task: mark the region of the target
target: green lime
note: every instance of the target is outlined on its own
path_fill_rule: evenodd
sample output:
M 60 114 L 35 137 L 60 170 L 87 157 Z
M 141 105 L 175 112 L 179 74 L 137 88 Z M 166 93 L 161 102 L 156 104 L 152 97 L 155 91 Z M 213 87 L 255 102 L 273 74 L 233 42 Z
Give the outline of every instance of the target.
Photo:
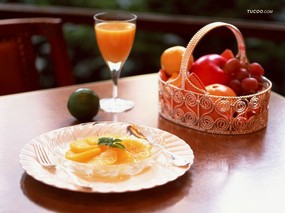
M 71 115 L 72 115 L 80 121 L 87 121 L 91 120 L 94 116 L 96 116 L 98 112 L 100 107 L 99 98 L 97 94 L 92 90 L 87 88 L 80 88 L 73 92 L 70 96 L 68 100 L 67 107 Z

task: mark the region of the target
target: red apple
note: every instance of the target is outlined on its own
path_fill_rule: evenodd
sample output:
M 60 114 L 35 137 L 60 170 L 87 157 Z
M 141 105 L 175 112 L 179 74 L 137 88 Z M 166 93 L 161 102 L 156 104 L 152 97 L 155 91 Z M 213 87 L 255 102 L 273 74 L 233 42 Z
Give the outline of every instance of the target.
M 208 54 L 210 55 L 205 55 L 201 57 L 195 61 L 192 67 L 191 72 L 195 73 L 198 76 L 205 86 L 216 83 L 224 85 L 228 85 L 228 84 L 230 80 L 230 76 L 226 73 L 224 72 L 223 68 L 227 60 L 227 59 L 220 55 L 216 54 Z

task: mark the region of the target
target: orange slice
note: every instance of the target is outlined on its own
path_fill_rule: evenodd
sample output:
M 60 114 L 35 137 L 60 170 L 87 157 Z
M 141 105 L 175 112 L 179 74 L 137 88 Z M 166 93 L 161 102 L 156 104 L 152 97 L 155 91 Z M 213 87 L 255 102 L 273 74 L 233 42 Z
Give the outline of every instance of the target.
M 65 155 L 66 158 L 73 161 L 80 162 L 87 162 L 91 160 L 93 158 L 101 153 L 101 149 L 99 148 L 95 148 L 79 153 L 75 153 L 70 150 L 67 151 Z
M 119 149 L 116 148 L 117 156 L 117 160 L 116 164 L 118 164 L 131 163 L 135 161 L 135 160 L 132 154 L 129 152 L 125 150 Z
M 151 153 L 150 151 L 151 145 L 147 142 L 137 141 L 139 140 L 126 139 L 128 140 L 123 140 L 122 143 L 126 148 L 126 151 L 130 153 L 136 160 L 142 160 L 147 158 L 150 157 Z
M 93 159 L 90 163 L 94 164 L 103 165 L 111 165 L 116 163 L 118 156 L 117 158 L 117 153 L 115 149 L 116 148 L 106 148 L 105 151 L 100 154 L 100 155 Z
M 71 143 L 70 144 L 70 151 L 74 152 L 75 153 L 79 153 L 87 151 L 98 147 L 98 145 L 97 144 L 91 145 L 88 144 L 86 140 L 77 140 Z
M 89 137 L 85 138 L 85 139 L 87 143 L 87 144 L 91 145 L 95 145 L 98 144 L 98 137 L 96 136 L 93 136 Z

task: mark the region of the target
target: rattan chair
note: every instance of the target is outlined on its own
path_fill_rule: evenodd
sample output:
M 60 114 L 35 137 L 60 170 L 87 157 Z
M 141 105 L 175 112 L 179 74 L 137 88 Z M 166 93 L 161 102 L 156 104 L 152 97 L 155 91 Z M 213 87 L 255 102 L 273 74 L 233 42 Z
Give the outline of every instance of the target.
M 34 47 L 34 43 L 32 42 L 32 38 L 37 35 L 46 38 L 46 40 L 49 44 L 50 48 L 50 56 L 54 78 L 56 82 L 56 86 L 63 86 L 75 84 L 72 72 L 71 64 L 69 60 L 67 49 L 62 30 L 62 23 L 61 19 L 55 18 L 24 18 L 22 19 L 10 19 L 0 20 L 0 95 L 10 94 L 41 89 L 39 70 L 36 69 L 35 62 L 37 54 Z

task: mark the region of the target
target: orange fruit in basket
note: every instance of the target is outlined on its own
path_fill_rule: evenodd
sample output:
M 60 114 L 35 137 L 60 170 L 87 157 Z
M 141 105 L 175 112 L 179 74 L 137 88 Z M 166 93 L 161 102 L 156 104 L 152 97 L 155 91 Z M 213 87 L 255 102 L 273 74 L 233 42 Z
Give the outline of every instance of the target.
M 167 75 L 172 76 L 172 74 L 176 72 L 179 73 L 182 59 L 184 54 L 186 50 L 186 48 L 182 46 L 174 46 L 165 50 L 162 54 L 160 59 L 161 67 L 166 73 Z M 191 56 L 188 63 L 188 68 L 186 69 L 190 70 L 192 66 L 194 59 L 192 55 Z
M 236 94 L 230 87 L 220 84 L 211 84 L 206 86 L 206 90 L 212 95 L 221 96 L 236 96 Z
M 208 111 L 210 110 L 202 109 L 201 108 L 201 112 L 206 114 L 211 117 L 214 121 L 218 119 L 219 118 L 223 118 L 230 119 L 234 114 L 233 110 L 231 112 L 231 107 L 233 100 L 232 100 L 228 98 L 224 98 L 220 101 L 219 98 L 210 97 L 211 101 L 214 105 L 214 109 L 212 109 L 209 114 Z M 235 97 L 236 93 L 229 87 L 221 84 L 211 84 L 207 86 L 206 87 L 207 92 L 208 91 L 210 95 L 220 96 L 231 97 Z
M 171 76 L 171 77 L 166 81 L 173 85 L 177 87 L 180 87 L 181 85 L 181 77 L 180 77 L 178 72 L 174 72 Z

